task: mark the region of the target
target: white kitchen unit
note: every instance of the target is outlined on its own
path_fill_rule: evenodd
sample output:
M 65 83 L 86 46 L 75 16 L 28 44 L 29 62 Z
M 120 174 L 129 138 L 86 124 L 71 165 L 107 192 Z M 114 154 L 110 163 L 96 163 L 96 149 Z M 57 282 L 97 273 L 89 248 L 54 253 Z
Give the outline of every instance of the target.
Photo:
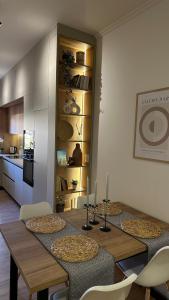
M 2 186 L 2 159 L 0 159 L 0 189 Z
M 14 198 L 15 194 L 15 184 L 13 180 L 9 177 L 3 173 L 2 176 L 2 184 L 4 188 L 9 194 L 10 195 Z
M 33 188 L 29 185 L 27 183 L 23 182 L 23 194 L 22 201 L 23 203 L 21 204 L 31 204 L 33 201 Z
M 2 160 L 2 185 L 7 192 L 14 198 L 15 194 L 15 169 L 14 165 L 5 160 Z
M 5 159 L 1 159 L 2 180 L 2 185 L 5 190 L 14 198 L 19 205 L 27 204 L 32 203 L 32 187 L 31 187 L 24 182 L 23 181 L 23 169 L 12 162 L 12 159 L 7 160 Z M 17 158 L 16 160 L 13 161 L 17 161 Z
M 23 205 L 24 203 L 23 196 L 24 198 L 23 187 L 23 169 L 20 168 L 16 166 L 14 166 L 15 170 L 15 187 L 14 198 L 17 202 L 18 204 Z

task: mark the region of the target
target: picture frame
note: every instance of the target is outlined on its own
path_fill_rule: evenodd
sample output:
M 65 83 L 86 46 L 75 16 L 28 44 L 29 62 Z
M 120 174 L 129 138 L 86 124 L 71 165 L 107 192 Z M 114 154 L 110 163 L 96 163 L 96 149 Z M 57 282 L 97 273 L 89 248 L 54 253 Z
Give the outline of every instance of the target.
M 57 161 L 58 166 L 65 167 L 67 166 L 67 151 L 64 149 L 59 149 L 56 151 Z
M 169 87 L 165 88 L 158 89 L 142 92 L 137 94 L 136 104 L 135 125 L 134 146 L 133 157 L 135 158 L 169 163 Z

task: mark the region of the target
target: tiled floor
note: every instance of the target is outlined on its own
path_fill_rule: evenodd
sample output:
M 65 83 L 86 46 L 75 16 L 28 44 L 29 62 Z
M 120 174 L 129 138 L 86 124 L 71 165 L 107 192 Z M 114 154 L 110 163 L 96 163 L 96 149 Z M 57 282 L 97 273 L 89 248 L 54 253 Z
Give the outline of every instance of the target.
M 9 298 L 9 254 L 8 249 L 5 243 L 1 234 L 0 235 L 0 300 L 8 300 Z M 11 222 L 18 219 L 19 215 L 19 208 L 17 204 L 11 199 L 5 191 L 1 190 L 0 191 L 0 224 L 4 223 Z M 21 277 L 20 277 L 18 285 L 18 300 L 28 300 L 29 298 L 27 290 L 25 285 Z M 128 300 L 144 300 L 144 290 L 142 289 L 137 287 L 133 287 L 129 297 L 128 296 Z M 36 299 L 36 295 L 34 295 L 32 299 Z M 107 299 L 102 299 L 105 300 Z

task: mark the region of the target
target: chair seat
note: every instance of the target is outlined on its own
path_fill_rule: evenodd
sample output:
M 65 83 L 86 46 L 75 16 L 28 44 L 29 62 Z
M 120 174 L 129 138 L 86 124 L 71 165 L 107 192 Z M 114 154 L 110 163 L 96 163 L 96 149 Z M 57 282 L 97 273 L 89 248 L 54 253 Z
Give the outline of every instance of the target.
M 50 300 L 68 300 L 68 293 L 69 289 L 70 288 L 66 287 L 64 288 L 63 288 L 54 293 L 50 295 Z
M 162 285 L 160 286 L 151 288 L 151 294 L 155 299 L 160 300 L 169 300 L 169 292 L 166 286 L 167 285 Z
M 125 276 L 127 277 L 134 273 L 138 275 L 143 269 L 147 263 L 147 253 L 142 253 L 126 259 L 122 260 L 118 262 L 117 261 L 117 266 L 119 266 L 119 267 Z

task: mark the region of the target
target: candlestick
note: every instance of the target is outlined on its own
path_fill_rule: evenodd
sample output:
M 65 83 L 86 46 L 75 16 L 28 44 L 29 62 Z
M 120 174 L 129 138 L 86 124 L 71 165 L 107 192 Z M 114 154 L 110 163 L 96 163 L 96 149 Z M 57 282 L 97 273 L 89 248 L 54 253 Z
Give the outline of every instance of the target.
M 107 174 L 106 177 L 106 200 L 108 200 L 109 184 L 109 174 Z
M 94 204 L 96 208 L 97 196 L 97 181 L 95 181 L 94 195 Z
M 84 207 L 86 210 L 86 222 L 82 227 L 83 230 L 88 230 L 86 231 L 92 230 L 92 226 L 90 225 L 89 224 L 89 216 L 88 216 L 90 205 L 85 204 Z
M 98 205 L 94 205 L 96 204 L 92 205 L 91 206 L 91 210 L 92 218 L 89 222 L 90 224 L 95 225 L 99 224 L 100 223 L 96 220 L 96 216 Z
M 87 205 L 89 205 L 89 177 L 87 175 Z
M 111 200 L 105 200 L 107 199 L 103 200 L 104 210 L 104 226 L 102 226 L 101 225 L 100 230 L 104 232 L 108 232 L 111 231 L 111 228 L 107 226 L 107 207 L 110 201 Z

